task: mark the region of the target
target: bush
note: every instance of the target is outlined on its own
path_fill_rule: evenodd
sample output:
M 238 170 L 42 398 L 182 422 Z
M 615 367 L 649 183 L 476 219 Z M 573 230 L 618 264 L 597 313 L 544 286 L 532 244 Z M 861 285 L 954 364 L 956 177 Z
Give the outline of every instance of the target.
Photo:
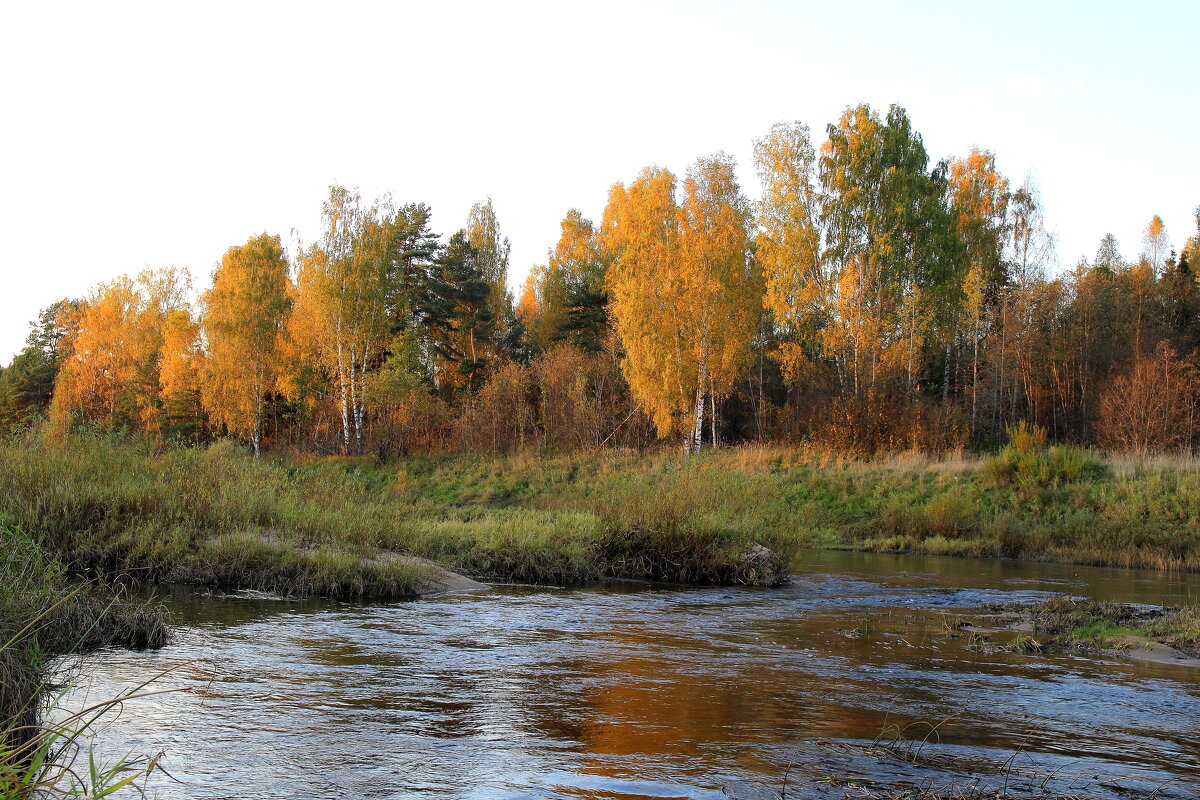
M 984 463 L 984 473 L 995 486 L 1016 486 L 1027 489 L 1061 484 L 1097 476 L 1104 472 L 1104 467 L 1096 455 L 1085 449 L 1069 445 L 1046 446 L 1046 431 L 1039 427 L 1031 427 L 1022 422 L 1006 428 L 1010 441 L 999 453 Z

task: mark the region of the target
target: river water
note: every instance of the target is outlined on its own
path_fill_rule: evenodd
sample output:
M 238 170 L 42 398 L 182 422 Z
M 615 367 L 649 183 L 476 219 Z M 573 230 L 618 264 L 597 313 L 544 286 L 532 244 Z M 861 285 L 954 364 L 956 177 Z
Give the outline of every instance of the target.
M 745 798 L 774 797 L 788 780 L 788 797 L 842 797 L 845 778 L 941 787 L 1010 784 L 1106 797 L 1200 798 L 1200 668 L 1086 656 L 977 652 L 950 634 L 942 620 L 988 603 L 1033 602 L 1056 592 L 1153 605 L 1200 598 L 1197 577 L 1037 564 L 821 552 L 809 554 L 790 585 L 775 589 L 699 588 L 633 585 L 572 589 L 503 586 L 405 603 L 369 605 L 238 598 L 194 592 L 167 594 L 178 629 L 172 645 L 152 653 L 106 652 L 84 661 L 68 706 L 113 696 L 165 672 L 152 686 L 190 690 L 134 700 L 101 724 L 95 747 L 102 757 L 162 751 L 171 777 L 157 776 L 151 786 L 163 798 Z M 861 746 L 901 735 L 900 753 L 920 753 L 917 766 Z

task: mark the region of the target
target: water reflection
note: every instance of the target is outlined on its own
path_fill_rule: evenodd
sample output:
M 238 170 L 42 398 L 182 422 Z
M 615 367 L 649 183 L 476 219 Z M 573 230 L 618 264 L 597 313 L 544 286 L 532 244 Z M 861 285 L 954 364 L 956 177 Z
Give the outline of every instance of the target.
M 101 698 L 174 665 L 162 684 L 196 686 L 196 692 L 149 697 L 110 722 L 98 745 L 109 754 L 167 751 L 166 764 L 180 784 L 164 781 L 154 788 L 165 798 L 404 797 L 721 797 L 724 786 L 747 798 L 776 781 L 798 752 L 822 740 L 870 740 L 893 725 L 920 739 L 934 722 L 941 746 L 980 760 L 1003 760 L 1018 748 L 1032 765 L 1079 775 L 1122 774 L 1143 787 L 1178 778 L 1159 798 L 1200 794 L 1200 735 L 1196 712 L 1200 675 L 1187 667 L 1078 657 L 969 652 L 941 627 L 942 614 L 984 603 L 1038 598 L 1057 591 L 1132 602 L 1175 602 L 1196 594 L 1197 581 L 1144 573 L 1000 562 L 813 553 L 793 585 L 775 590 L 685 589 L 646 586 L 565 591 L 507 587 L 411 603 L 364 607 L 337 603 L 242 599 L 182 591 L 167 597 L 182 631 L 175 644 L 156 654 L 112 652 L 88 662 L 79 693 Z M 829 761 L 824 768 L 852 771 L 890 767 Z M 811 758 L 842 758 L 823 751 Z

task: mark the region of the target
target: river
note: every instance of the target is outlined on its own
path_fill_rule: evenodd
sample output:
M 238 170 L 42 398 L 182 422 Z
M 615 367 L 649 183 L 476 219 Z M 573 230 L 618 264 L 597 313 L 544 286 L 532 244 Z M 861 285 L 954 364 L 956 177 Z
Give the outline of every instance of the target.
M 942 787 L 1001 780 L 1032 787 L 1050 775 L 1048 788 L 1118 798 L 1155 790 L 1161 799 L 1200 797 L 1200 669 L 1111 657 L 978 652 L 950 634 L 942 620 L 989 603 L 1032 602 L 1057 593 L 1162 605 L 1200 597 L 1197 576 L 1009 562 L 818 552 L 807 555 L 790 585 L 774 589 L 694 588 L 634 584 L 574 589 L 505 586 L 388 605 L 257 599 L 183 590 L 165 595 L 178 629 L 173 643 L 156 653 L 104 652 L 77 665 L 69 706 L 114 695 L 164 672 L 153 687 L 191 689 L 132 701 L 100 726 L 95 746 L 102 757 L 163 751 L 170 775 L 157 775 L 151 788 L 164 798 L 674 798 L 773 797 L 788 780 L 790 797 L 840 797 L 845 788 L 831 776 Z M 919 766 L 863 752 L 862 744 L 902 733 L 902 752 L 923 754 Z

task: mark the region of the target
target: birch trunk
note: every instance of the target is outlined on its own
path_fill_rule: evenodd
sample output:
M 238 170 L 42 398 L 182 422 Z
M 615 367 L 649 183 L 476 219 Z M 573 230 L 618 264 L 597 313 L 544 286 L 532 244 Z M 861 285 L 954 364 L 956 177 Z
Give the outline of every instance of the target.
M 343 454 L 350 454 L 350 430 L 349 389 L 347 385 L 343 344 L 339 341 L 337 345 L 337 368 L 340 387 L 340 409 L 342 421 L 343 443 Z
M 699 377 L 696 392 L 695 410 L 693 436 L 693 453 L 699 454 L 701 450 L 703 430 L 704 400 L 704 388 L 707 381 L 707 369 L 706 358 L 702 357 L 700 362 Z

